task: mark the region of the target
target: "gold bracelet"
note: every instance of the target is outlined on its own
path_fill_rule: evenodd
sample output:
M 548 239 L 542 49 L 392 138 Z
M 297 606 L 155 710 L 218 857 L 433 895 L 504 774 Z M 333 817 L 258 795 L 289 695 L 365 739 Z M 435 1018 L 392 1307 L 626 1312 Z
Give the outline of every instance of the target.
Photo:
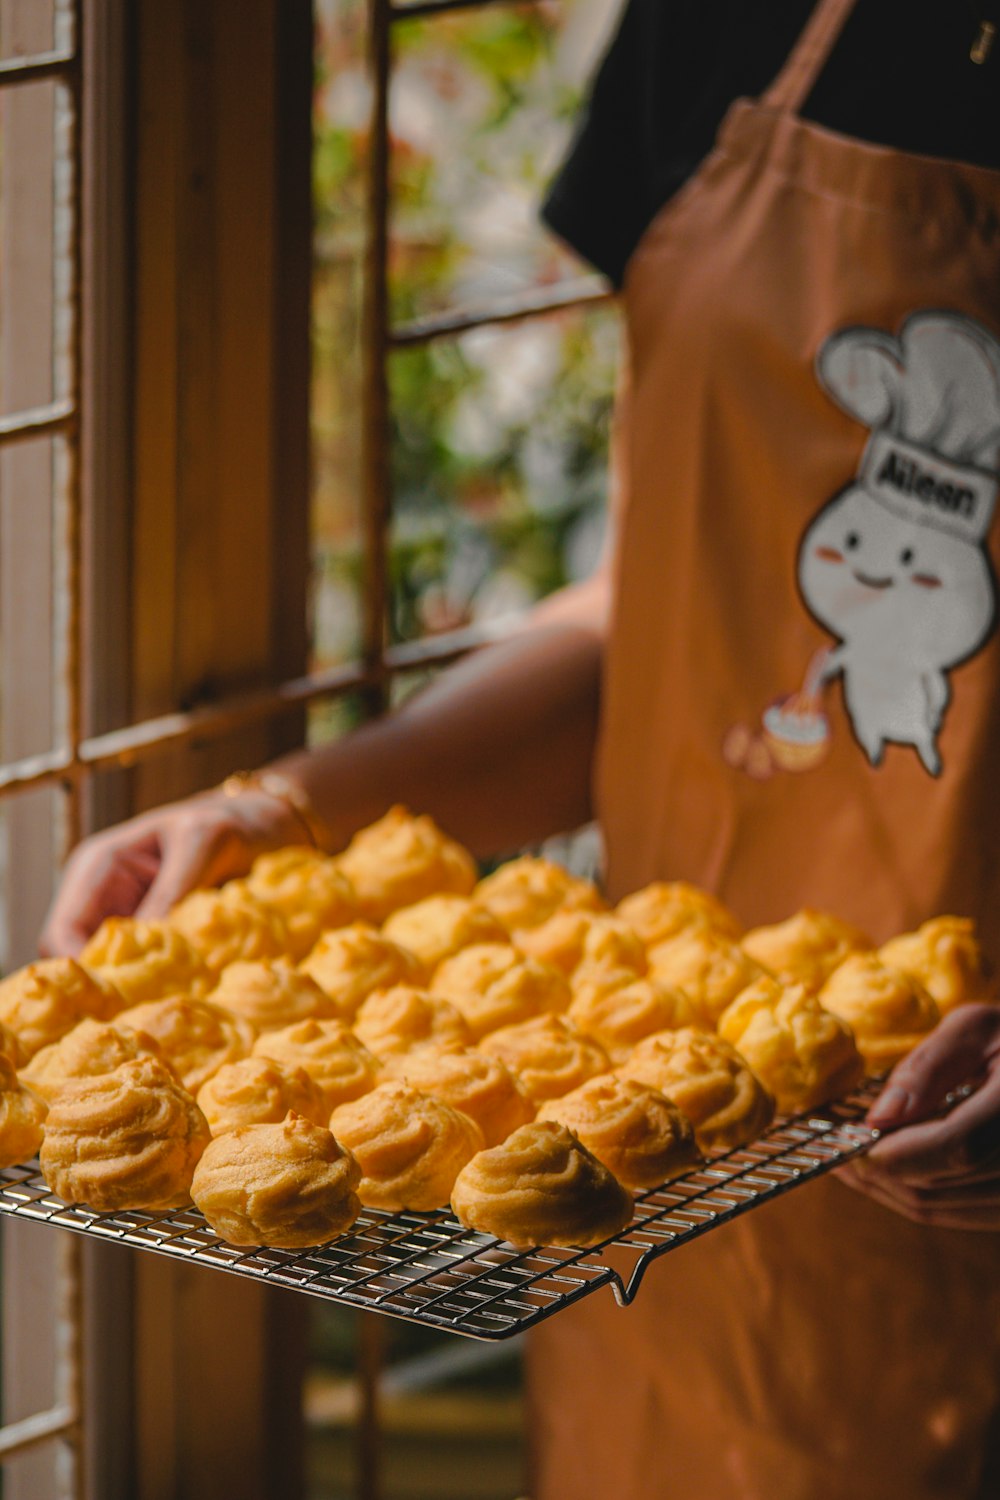
M 318 850 L 328 853 L 332 846 L 329 832 L 303 788 L 284 774 L 273 770 L 243 770 L 232 773 L 221 783 L 220 789 L 225 797 L 236 797 L 249 790 L 257 791 L 283 803 L 295 816 L 305 831 L 309 842 Z

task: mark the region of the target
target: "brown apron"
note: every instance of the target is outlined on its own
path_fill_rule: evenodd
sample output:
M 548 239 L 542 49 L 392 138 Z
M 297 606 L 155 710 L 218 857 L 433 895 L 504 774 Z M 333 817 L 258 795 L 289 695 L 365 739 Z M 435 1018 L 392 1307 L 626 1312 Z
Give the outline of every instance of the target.
M 1000 174 L 863 144 L 802 120 L 797 113 L 852 7 L 851 0 L 822 0 L 783 72 L 762 100 L 734 105 L 702 170 L 660 213 L 631 260 L 624 293 L 629 337 L 628 406 L 619 435 L 624 482 L 615 624 L 607 671 L 598 794 L 613 898 L 657 878 L 688 878 L 718 892 L 748 925 L 779 919 L 806 904 L 831 909 L 882 939 L 940 911 L 973 914 L 1000 958 L 1000 651 L 995 627 L 996 485 L 1000 412 Z M 541 1326 L 530 1339 L 536 1500 L 912 1500 L 1000 1496 L 1000 1236 L 921 1229 L 827 1178 L 680 1251 L 654 1266 L 629 1310 L 603 1292 Z

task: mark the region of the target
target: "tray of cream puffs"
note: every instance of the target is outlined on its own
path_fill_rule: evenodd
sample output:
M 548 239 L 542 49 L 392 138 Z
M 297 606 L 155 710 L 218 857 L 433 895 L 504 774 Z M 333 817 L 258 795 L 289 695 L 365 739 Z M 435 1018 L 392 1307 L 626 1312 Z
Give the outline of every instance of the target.
M 836 915 L 809 910 L 747 933 L 713 896 L 682 882 L 656 882 L 610 908 L 595 885 L 540 857 L 515 858 L 481 880 L 471 855 L 427 818 L 396 806 L 335 857 L 297 846 L 262 855 L 245 877 L 186 896 L 164 921 L 108 918 L 78 958 L 38 961 L 0 981 L 0 1209 L 482 1338 L 507 1337 L 608 1283 L 628 1303 L 652 1259 L 866 1150 L 877 1136 L 863 1120 L 881 1077 L 958 1003 L 994 998 L 994 983 L 970 920 L 941 915 L 879 947 Z

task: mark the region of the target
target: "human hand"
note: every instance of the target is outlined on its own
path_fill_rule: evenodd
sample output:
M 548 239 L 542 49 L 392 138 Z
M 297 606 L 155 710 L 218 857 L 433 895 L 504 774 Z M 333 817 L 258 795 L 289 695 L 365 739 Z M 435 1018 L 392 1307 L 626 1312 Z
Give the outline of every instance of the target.
M 968 1230 L 1000 1230 L 1000 1006 L 968 1003 L 947 1014 L 932 1034 L 893 1070 L 882 1093 L 869 1112 L 868 1123 L 888 1133 L 868 1153 L 838 1171 L 838 1177 L 884 1205 L 921 1224 Z M 947 1095 L 968 1086 L 970 1094 L 941 1116 Z
M 159 918 L 195 886 L 215 885 L 247 872 L 257 854 L 283 845 L 304 842 L 302 820 L 278 797 L 249 788 L 232 797 L 216 790 L 158 808 L 85 839 L 70 856 L 38 942 L 43 956 L 76 955 L 107 916 L 117 915 Z

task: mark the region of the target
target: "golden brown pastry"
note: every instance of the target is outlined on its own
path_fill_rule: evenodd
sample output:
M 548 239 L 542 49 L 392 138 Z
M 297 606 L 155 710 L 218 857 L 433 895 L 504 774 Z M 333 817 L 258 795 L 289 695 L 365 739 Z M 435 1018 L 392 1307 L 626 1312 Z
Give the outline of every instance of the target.
M 21 1079 L 45 1100 L 51 1101 L 66 1084 L 81 1078 L 97 1076 L 111 1071 L 122 1063 L 144 1056 L 152 1056 L 163 1061 L 159 1045 L 145 1032 L 120 1029 L 114 1024 L 84 1018 L 58 1042 L 41 1049 L 21 1072 Z
M 7 1055 L 0 1053 L 0 1167 L 7 1167 L 26 1161 L 35 1156 L 43 1140 L 43 1128 L 48 1105 L 40 1095 L 20 1082 L 12 1062 Z
M 940 1014 L 934 1000 L 920 982 L 898 969 L 887 966 L 876 954 L 851 954 L 829 978 L 819 994 L 820 1003 L 849 1026 L 867 1069 L 876 1073 L 891 1068 L 927 1035 L 937 1023 Z
M 63 1201 L 85 1203 L 99 1211 L 172 1208 L 188 1204 L 193 1171 L 210 1138 L 207 1122 L 191 1096 L 162 1063 L 151 1057 L 140 1057 L 97 1077 L 83 1078 L 67 1085 L 52 1104 L 47 1119 L 39 1160 L 46 1183 Z
M 510 933 L 539 926 L 561 908 L 607 911 L 607 904 L 593 883 L 573 876 L 561 866 L 541 857 L 524 856 L 498 866 L 497 870 L 480 881 L 475 891 L 476 900 L 485 905 Z
M 644 974 L 647 967 L 645 947 L 635 932 L 624 923 L 609 914 L 579 910 L 559 910 L 539 926 L 518 931 L 515 945 L 525 954 L 555 967 L 568 978 L 582 972 L 587 975 L 622 969 L 632 970 L 636 975 Z
M 652 947 L 678 935 L 684 928 L 705 926 L 733 940 L 740 936 L 741 928 L 732 913 L 711 894 L 682 881 L 672 882 L 655 882 L 624 898 L 616 909 L 617 917 L 635 930 L 647 947 Z
M 546 1015 L 519 1024 L 503 1028 L 489 1034 L 480 1045 L 483 1051 L 502 1060 L 513 1072 L 524 1092 L 538 1106 L 548 1099 L 561 1096 L 611 1068 L 611 1060 L 598 1042 L 583 1033 L 562 1016 Z
M 774 1112 L 773 1100 L 733 1046 L 711 1033 L 690 1027 L 656 1034 L 639 1043 L 625 1064 L 618 1069 L 619 1076 L 643 1082 L 665 1094 L 692 1121 L 699 1147 L 705 1153 L 737 1147 L 755 1138 L 771 1122 Z
M 498 1145 L 516 1128 L 534 1118 L 535 1107 L 522 1090 L 514 1076 L 502 1061 L 477 1049 L 442 1050 L 432 1046 L 423 1046 L 410 1053 L 394 1057 L 387 1066 L 387 1074 L 402 1079 L 423 1093 L 431 1094 L 471 1117 L 479 1126 L 486 1146 Z
M 690 1025 L 696 1020 L 694 1008 L 686 993 L 647 977 L 638 977 L 629 970 L 614 970 L 573 982 L 574 998 L 566 1015 L 580 1030 L 598 1041 L 615 1064 L 623 1063 L 638 1042 L 655 1032 Z
M 277 911 L 283 920 L 287 937 L 287 952 L 297 962 L 308 953 L 324 931 L 347 925 L 359 917 L 358 899 L 351 883 L 337 861 L 308 846 L 291 846 L 259 855 L 244 882 L 230 882 L 225 889 L 236 887 L 247 891 L 264 905 Z
M 384 1062 L 427 1044 L 446 1049 L 464 1048 L 472 1043 L 471 1032 L 461 1012 L 447 1000 L 411 986 L 400 985 L 371 994 L 363 1003 L 355 1019 L 353 1030 L 367 1048 Z
M 338 1016 L 345 1021 L 352 1021 L 363 1001 L 373 992 L 399 984 L 420 985 L 424 978 L 423 969 L 414 955 L 386 938 L 368 923 L 358 922 L 325 934 L 300 966 L 300 970 L 310 976 L 333 1002 Z
M 476 1040 L 499 1028 L 530 1019 L 543 1013 L 567 1010 L 572 994 L 565 979 L 551 967 L 523 957 L 511 945 L 491 943 L 469 946 L 443 962 L 435 972 L 432 981 L 433 992 L 449 1000 L 462 1014 Z
M 0 1053 L 8 1058 L 16 1068 L 20 1067 L 26 1060 L 16 1034 L 7 1026 L 0 1022 Z
M 507 931 L 488 910 L 468 897 L 457 895 L 436 895 L 396 911 L 384 923 L 382 930 L 384 936 L 401 945 L 416 956 L 427 974 L 431 974 L 442 961 L 461 949 L 476 943 L 509 941 Z
M 378 1081 L 380 1070 L 378 1061 L 344 1023 L 330 1019 L 320 1020 L 310 1019 L 279 1030 L 272 1030 L 261 1036 L 254 1045 L 253 1056 L 271 1058 L 283 1066 L 301 1066 L 321 1089 L 327 1114 L 340 1104 L 356 1099 L 371 1090 Z
M 328 1017 L 335 1014 L 336 1007 L 313 979 L 281 960 L 237 961 L 224 969 L 209 996 L 211 1002 L 249 1022 L 260 1032 L 281 1028 L 300 1020 Z
M 433 1096 L 421 1093 L 404 1082 L 392 1081 L 381 1084 L 369 1094 L 334 1111 L 329 1124 L 335 1136 L 355 1154 L 363 1173 L 358 1190 L 363 1205 L 391 1210 L 431 1210 L 447 1205 L 457 1174 L 484 1144 L 480 1129 L 470 1117 Z
M 213 1136 L 250 1124 L 281 1123 L 290 1111 L 316 1124 L 326 1126 L 329 1114 L 321 1089 L 301 1067 L 282 1064 L 265 1057 L 251 1056 L 223 1065 L 199 1090 L 197 1100 Z
M 699 1024 L 708 1029 L 714 1029 L 722 1013 L 744 988 L 764 973 L 762 967 L 735 942 L 707 927 L 692 927 L 682 931 L 678 936 L 651 949 L 649 955 L 651 976 L 661 983 L 684 991 L 692 1002 Z
M 353 1225 L 362 1207 L 356 1191 L 361 1172 L 355 1159 L 335 1139 L 329 1130 L 291 1112 L 282 1122 L 245 1125 L 216 1137 L 206 1149 L 193 1176 L 192 1197 L 214 1232 L 229 1244 L 295 1249 L 328 1243 Z
M 339 866 L 349 878 L 357 894 L 361 915 L 373 922 L 381 922 L 399 908 L 410 906 L 426 897 L 441 893 L 470 894 L 476 882 L 476 865 L 470 853 L 442 832 L 429 816 L 414 816 L 403 806 L 393 806 L 380 820 L 359 832 L 338 859 Z
M 28 965 L 0 982 L 0 1023 L 17 1037 L 18 1056 L 27 1062 L 43 1048 L 58 1041 L 85 1018 L 110 1019 L 122 1009 L 123 999 L 117 988 L 100 974 L 90 972 L 71 958 L 45 959 Z
M 128 1006 L 174 994 L 201 995 L 211 986 L 211 972 L 180 932 L 165 923 L 112 916 L 105 920 L 83 950 L 80 962 L 112 981 Z
M 996 1001 L 996 986 L 991 964 L 982 950 L 971 919 L 944 914 L 923 923 L 916 931 L 902 934 L 886 943 L 878 952 L 883 963 L 902 971 L 921 983 L 934 1000 L 942 1016 L 966 1001 Z
M 192 1095 L 224 1064 L 248 1056 L 256 1037 L 256 1031 L 247 1021 L 207 1001 L 176 996 L 135 1006 L 116 1017 L 116 1028 L 149 1034 L 158 1045 L 162 1055 Z
M 588 1248 L 611 1238 L 631 1223 L 634 1209 L 630 1193 L 569 1129 L 554 1120 L 537 1120 L 519 1128 L 501 1145 L 478 1153 L 456 1179 L 451 1204 L 461 1224 L 521 1248 L 542 1245 Z
M 808 907 L 779 924 L 755 928 L 745 934 L 741 944 L 745 952 L 778 978 L 790 983 L 802 983 L 817 991 L 833 971 L 851 951 L 871 950 L 871 940 L 860 930 L 832 915 Z
M 224 887 L 218 890 L 200 889 L 185 897 L 171 912 L 166 921 L 187 940 L 210 970 L 217 974 L 233 962 L 280 958 L 286 951 L 289 943 L 284 920 L 275 909 L 260 902 L 246 889 Z
M 559 1121 L 575 1134 L 585 1146 L 625 1186 L 634 1192 L 653 1188 L 690 1169 L 701 1159 L 692 1125 L 679 1108 L 658 1091 L 635 1080 L 606 1075 L 594 1079 L 561 1098 L 547 1101 L 538 1112 L 538 1119 Z
M 812 1109 L 853 1089 L 864 1075 L 864 1064 L 849 1027 L 821 1005 L 813 992 L 803 985 L 786 985 L 766 977 L 755 981 L 727 1008 L 719 1022 L 719 1035 L 734 1046 L 774 1098 L 779 1112 L 789 1114 Z

